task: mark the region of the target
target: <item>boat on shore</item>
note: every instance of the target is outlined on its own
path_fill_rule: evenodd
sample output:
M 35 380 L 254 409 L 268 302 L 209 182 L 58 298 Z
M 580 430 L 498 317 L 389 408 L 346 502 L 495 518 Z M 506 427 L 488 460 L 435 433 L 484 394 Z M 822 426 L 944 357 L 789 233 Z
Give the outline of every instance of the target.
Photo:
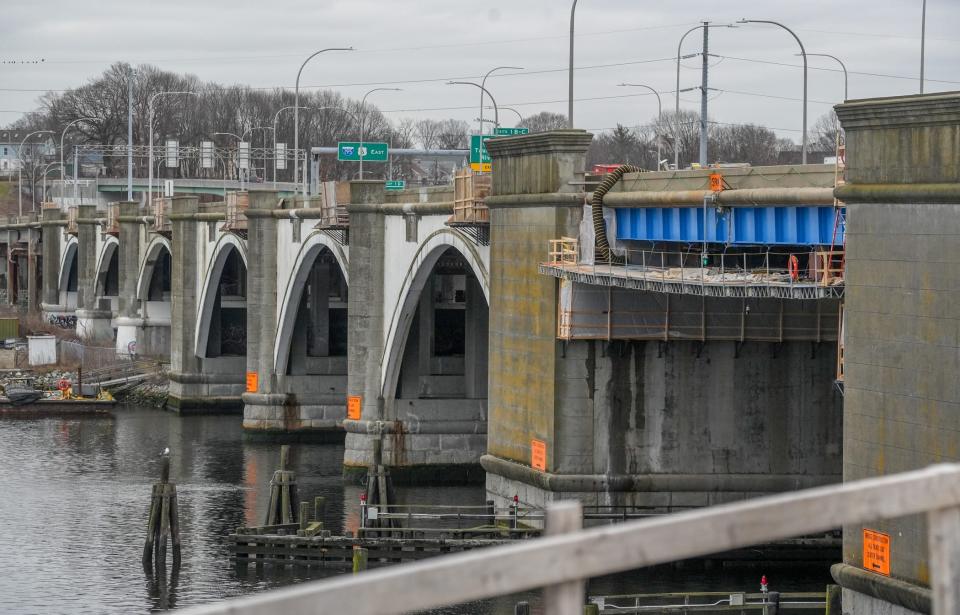
M 117 401 L 106 391 L 102 391 L 95 397 L 85 397 L 73 395 L 71 388 L 65 387 L 59 390 L 47 391 L 36 389 L 30 378 L 21 378 L 7 384 L 0 395 L 0 417 L 31 417 L 87 415 L 109 415 Z

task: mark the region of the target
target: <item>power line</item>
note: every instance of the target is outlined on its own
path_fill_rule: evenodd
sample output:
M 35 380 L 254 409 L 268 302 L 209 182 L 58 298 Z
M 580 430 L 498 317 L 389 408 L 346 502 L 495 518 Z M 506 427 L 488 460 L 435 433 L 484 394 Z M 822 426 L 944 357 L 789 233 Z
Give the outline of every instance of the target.
M 802 64 L 795 64 L 752 58 L 747 58 L 732 56 L 720 56 L 728 59 L 738 61 L 780 66 L 800 69 L 804 68 Z M 884 78 L 918 81 L 919 77 L 900 75 L 887 74 L 847 70 L 848 74 Z M 827 67 L 818 67 L 810 66 L 809 69 L 827 72 L 842 73 L 842 69 Z M 925 78 L 926 81 L 948 84 L 960 84 L 960 81 L 941 80 Z

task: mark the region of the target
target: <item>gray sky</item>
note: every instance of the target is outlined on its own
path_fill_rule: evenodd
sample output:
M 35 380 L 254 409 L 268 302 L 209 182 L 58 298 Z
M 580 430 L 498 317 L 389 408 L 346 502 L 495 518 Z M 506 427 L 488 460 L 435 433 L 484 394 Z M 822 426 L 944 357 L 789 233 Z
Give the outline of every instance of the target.
M 81 85 L 116 60 L 150 64 L 225 84 L 241 83 L 256 87 L 291 86 L 304 57 L 322 47 L 356 46 L 357 51 L 319 55 L 305 68 L 300 87 L 328 85 L 355 99 L 383 82 L 400 81 L 401 92 L 376 92 L 369 97 L 395 121 L 403 117 L 457 118 L 472 121 L 478 116 L 479 89 L 444 85 L 446 77 L 476 78 L 497 65 L 518 65 L 532 74 L 492 77 L 486 83 L 501 106 L 512 106 L 524 115 L 544 110 L 566 113 L 568 36 L 570 0 L 487 0 L 478 3 L 442 0 L 232 0 L 91 0 L 84 3 L 62 0 L 3 0 L 0 40 L 0 125 L 17 119 L 20 111 L 33 109 L 41 92 L 10 91 L 60 89 Z M 673 108 L 676 48 L 681 33 L 704 19 L 723 24 L 742 18 L 778 20 L 795 29 L 810 53 L 830 53 L 847 62 L 851 99 L 918 92 L 921 0 L 724 0 L 653 1 L 649 0 L 580 0 L 577 14 L 576 99 L 575 115 L 576 127 L 597 130 L 649 120 L 656 114 L 656 99 L 638 89 L 616 87 L 623 81 L 649 84 L 663 93 L 664 110 Z M 711 59 L 710 85 L 724 91 L 711 92 L 710 116 L 718 122 L 758 122 L 798 141 L 801 124 L 802 69 L 796 43 L 787 32 L 771 26 L 751 25 L 733 29 L 711 29 L 710 52 L 722 56 Z M 960 33 L 960 1 L 928 0 L 926 91 L 960 90 Z M 842 98 L 843 79 L 837 64 L 826 58 L 810 58 L 810 66 L 834 71 L 810 70 L 810 123 Z M 700 85 L 700 58 L 691 58 L 681 67 L 681 88 Z M 699 108 L 697 91 L 680 95 L 682 108 Z M 687 36 L 684 53 L 700 50 L 699 34 Z M 513 125 L 517 115 L 503 110 L 501 124 Z M 907 78 L 876 77 L 861 73 L 893 75 Z M 8 63 L 43 59 L 43 64 Z

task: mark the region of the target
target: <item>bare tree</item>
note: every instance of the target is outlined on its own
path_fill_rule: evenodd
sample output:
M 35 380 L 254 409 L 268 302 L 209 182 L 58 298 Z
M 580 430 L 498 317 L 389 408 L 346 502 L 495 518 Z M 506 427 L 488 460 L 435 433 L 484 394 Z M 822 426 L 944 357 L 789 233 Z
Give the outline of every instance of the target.
M 543 132 L 558 129 L 563 129 L 567 127 L 567 119 L 565 115 L 555 113 L 546 111 L 543 111 L 538 113 L 524 118 L 516 126 L 528 128 L 531 133 Z

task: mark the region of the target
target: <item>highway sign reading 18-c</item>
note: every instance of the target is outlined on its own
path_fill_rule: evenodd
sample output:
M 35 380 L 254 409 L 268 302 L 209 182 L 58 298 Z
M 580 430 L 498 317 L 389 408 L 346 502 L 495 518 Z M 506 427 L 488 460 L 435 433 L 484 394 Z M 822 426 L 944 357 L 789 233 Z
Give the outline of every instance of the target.
M 495 130 L 495 136 L 508 136 L 525 135 L 529 133 L 529 129 L 520 127 L 513 128 L 505 127 L 497 127 Z
M 384 162 L 388 160 L 388 143 L 372 143 L 364 142 L 361 149 L 360 142 L 338 142 L 338 161 L 359 161 L 362 157 L 364 161 L 373 162 Z
M 385 182 L 385 190 L 404 190 L 406 184 L 405 180 L 389 180 Z

